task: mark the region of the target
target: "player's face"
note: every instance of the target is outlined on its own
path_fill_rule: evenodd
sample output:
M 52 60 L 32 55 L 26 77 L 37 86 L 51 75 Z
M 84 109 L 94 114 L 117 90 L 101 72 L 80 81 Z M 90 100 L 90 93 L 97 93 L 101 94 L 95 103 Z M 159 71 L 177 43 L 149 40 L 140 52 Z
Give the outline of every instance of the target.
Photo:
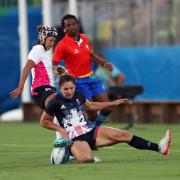
M 46 38 L 45 44 L 46 50 L 52 49 L 50 48 L 53 47 L 55 43 L 56 39 L 54 36 L 49 36 L 51 37 Z
M 67 81 L 69 82 L 66 82 L 62 84 L 61 85 L 60 89 L 62 94 L 65 98 L 70 99 L 73 97 L 75 90 L 75 84 L 71 81 Z
M 64 29 L 65 33 L 66 33 L 71 36 L 72 36 L 72 37 L 77 35 L 79 32 L 79 25 L 75 19 L 71 18 L 67 19 L 64 21 Z

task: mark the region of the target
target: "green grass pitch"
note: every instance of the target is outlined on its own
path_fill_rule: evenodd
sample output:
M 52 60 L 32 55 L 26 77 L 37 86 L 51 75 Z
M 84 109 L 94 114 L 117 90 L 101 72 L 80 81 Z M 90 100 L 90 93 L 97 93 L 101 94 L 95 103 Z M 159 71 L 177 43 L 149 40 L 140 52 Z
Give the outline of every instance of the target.
M 9 123 L 0 122 L 0 180 L 94 180 L 121 180 L 119 179 L 128 180 L 180 180 L 180 125 L 136 125 L 145 128 L 141 130 L 135 128 L 129 129 L 132 133 L 153 141 L 158 142 L 162 137 L 166 129 L 169 128 L 172 130 L 173 134 L 172 144 L 170 154 L 166 157 L 165 157 L 158 153 L 149 151 L 136 150 L 126 144 L 120 144 L 113 146 L 99 149 L 98 151 L 94 151 L 94 155 L 98 156 L 103 161 L 99 163 L 85 164 L 70 163 L 65 165 L 50 165 L 50 155 L 52 148 L 52 142 L 54 139 L 54 132 L 40 127 L 38 123 Z M 123 124 L 113 124 L 107 123 L 106 125 L 118 128 L 124 127 Z

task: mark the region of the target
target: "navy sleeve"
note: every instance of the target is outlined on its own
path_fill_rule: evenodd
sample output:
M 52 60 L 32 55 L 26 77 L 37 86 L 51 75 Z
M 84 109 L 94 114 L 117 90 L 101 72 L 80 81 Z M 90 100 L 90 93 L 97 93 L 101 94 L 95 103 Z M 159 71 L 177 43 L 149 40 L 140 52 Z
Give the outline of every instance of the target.
M 55 101 L 51 101 L 47 104 L 49 105 L 45 108 L 45 112 L 49 115 L 51 116 L 55 115 L 55 113 L 57 109 L 57 107 L 58 107 L 56 102 Z

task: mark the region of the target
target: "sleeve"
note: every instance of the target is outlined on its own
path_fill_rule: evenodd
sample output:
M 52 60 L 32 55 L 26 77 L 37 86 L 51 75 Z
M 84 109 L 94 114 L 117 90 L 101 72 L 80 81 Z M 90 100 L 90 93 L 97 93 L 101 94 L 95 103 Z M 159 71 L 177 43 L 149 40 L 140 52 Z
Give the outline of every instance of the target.
M 55 115 L 57 108 L 58 107 L 56 102 L 52 101 L 51 101 L 47 104 L 49 105 L 45 108 L 45 112 L 49 115 L 51 116 Z
M 63 58 L 64 57 L 63 54 L 63 47 L 61 43 L 58 43 L 55 48 L 53 55 L 53 62 L 60 63 L 60 62 Z
M 41 60 L 40 56 L 40 52 L 38 48 L 37 47 L 33 47 L 31 51 L 30 51 L 28 55 L 28 59 L 29 59 L 35 62 L 35 64 L 38 64 Z

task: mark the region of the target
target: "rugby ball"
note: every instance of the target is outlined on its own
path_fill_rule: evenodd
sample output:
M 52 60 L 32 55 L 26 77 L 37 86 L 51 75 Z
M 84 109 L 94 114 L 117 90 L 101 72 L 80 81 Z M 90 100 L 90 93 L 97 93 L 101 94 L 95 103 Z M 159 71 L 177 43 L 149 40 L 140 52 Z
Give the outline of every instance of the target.
M 69 148 L 63 147 L 57 147 L 53 149 L 51 153 L 51 164 L 64 164 L 68 162 L 70 154 Z

